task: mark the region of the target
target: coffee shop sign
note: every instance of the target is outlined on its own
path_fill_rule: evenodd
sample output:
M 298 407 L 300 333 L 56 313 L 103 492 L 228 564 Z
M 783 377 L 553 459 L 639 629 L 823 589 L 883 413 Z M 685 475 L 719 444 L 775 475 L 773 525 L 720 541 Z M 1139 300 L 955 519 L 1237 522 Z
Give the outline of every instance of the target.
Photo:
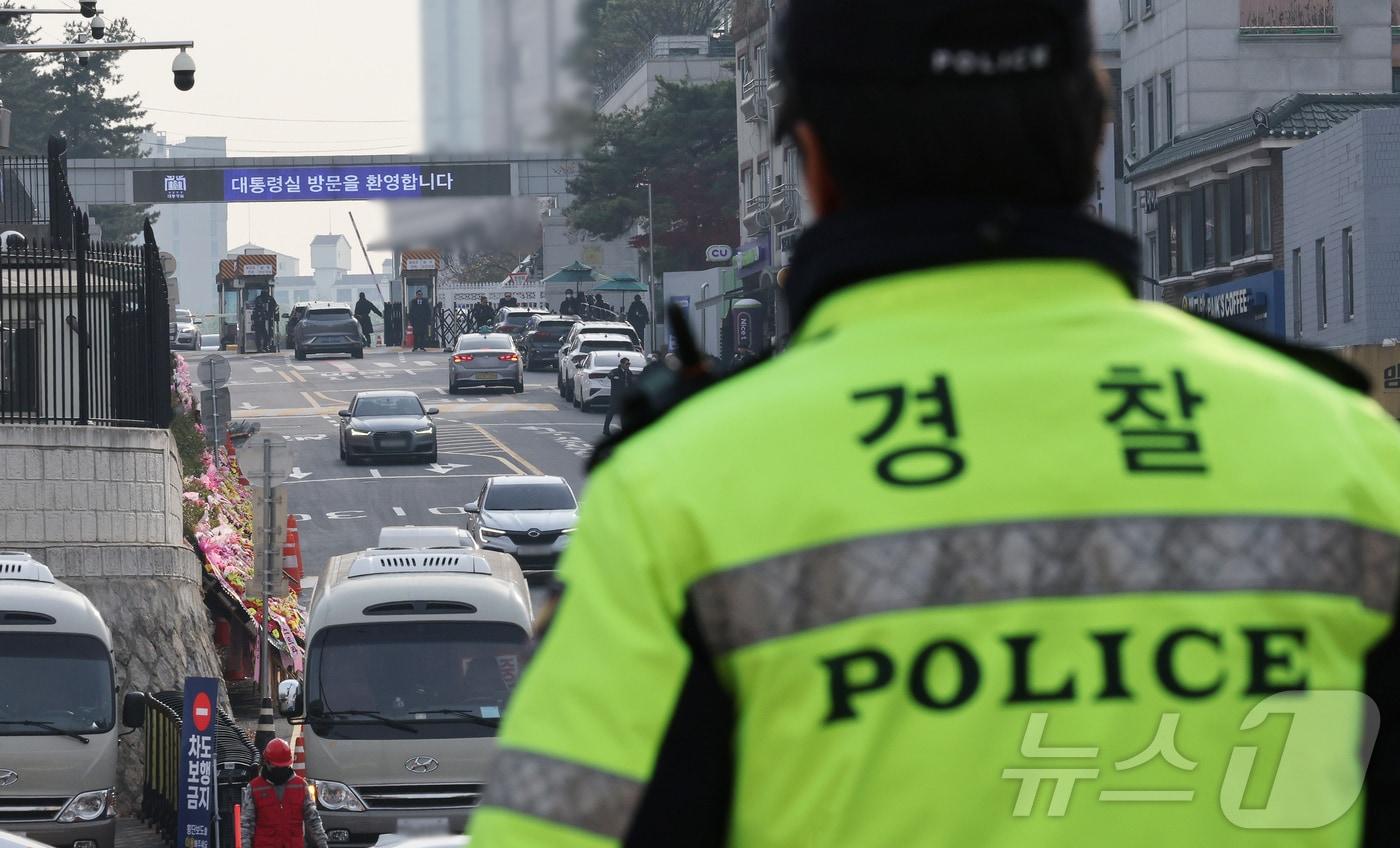
M 1265 294 L 1241 288 L 1217 294 L 1206 295 L 1200 294 L 1188 294 L 1183 299 L 1183 308 L 1187 311 L 1209 319 L 1218 320 L 1258 315 L 1265 312 L 1267 307 L 1267 300 Z

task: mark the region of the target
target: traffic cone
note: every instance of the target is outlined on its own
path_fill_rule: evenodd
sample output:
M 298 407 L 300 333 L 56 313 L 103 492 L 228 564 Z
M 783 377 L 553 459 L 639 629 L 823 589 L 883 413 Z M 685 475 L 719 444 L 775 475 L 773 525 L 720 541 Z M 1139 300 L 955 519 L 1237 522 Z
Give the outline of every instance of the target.
M 299 776 L 304 776 L 305 770 L 305 757 L 304 740 L 302 734 L 298 733 L 294 737 L 293 752 L 293 760 L 292 767 L 295 773 Z
M 287 578 L 289 587 L 293 591 L 300 592 L 299 578 L 296 572 L 296 561 L 292 535 L 295 531 L 290 526 L 287 531 L 287 539 L 282 547 L 283 571 Z

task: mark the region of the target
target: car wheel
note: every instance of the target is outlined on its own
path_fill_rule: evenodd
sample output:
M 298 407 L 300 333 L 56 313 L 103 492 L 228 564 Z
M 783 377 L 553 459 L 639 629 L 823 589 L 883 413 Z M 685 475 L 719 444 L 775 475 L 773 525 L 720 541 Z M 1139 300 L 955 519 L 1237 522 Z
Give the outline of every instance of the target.
M 449 395 L 458 395 L 460 391 L 454 382 L 449 382 L 447 389 Z
M 307 357 L 306 353 L 299 347 L 294 350 L 294 358 L 299 361 L 304 361 Z
M 364 348 L 359 348 L 351 353 L 351 357 L 354 359 L 363 359 L 364 355 Z
M 345 461 L 347 458 L 347 454 L 345 448 L 343 440 L 338 443 L 339 451 L 339 456 L 342 461 Z
M 428 456 L 429 464 L 438 464 L 438 452 L 435 450 Z

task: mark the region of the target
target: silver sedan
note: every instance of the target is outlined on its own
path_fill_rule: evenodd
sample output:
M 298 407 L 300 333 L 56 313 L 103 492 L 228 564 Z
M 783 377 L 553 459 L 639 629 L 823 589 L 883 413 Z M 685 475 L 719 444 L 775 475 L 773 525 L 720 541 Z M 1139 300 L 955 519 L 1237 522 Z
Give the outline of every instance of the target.
M 464 389 L 494 387 L 508 387 L 518 394 L 525 391 L 524 363 L 511 336 L 500 333 L 485 334 L 465 334 L 460 336 L 449 363 L 448 390 L 451 395 Z

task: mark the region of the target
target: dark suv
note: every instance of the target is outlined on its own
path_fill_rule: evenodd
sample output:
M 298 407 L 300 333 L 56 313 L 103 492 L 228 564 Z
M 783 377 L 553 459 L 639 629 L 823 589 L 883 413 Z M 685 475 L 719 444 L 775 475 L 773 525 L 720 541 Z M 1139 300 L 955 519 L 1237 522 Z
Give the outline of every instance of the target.
M 577 321 L 557 315 L 535 315 L 530 318 L 525 327 L 520 349 L 527 371 L 542 367 L 547 368 L 556 364 L 557 354 L 562 341 Z
M 296 360 L 305 360 L 309 354 L 346 353 L 357 359 L 363 358 L 365 341 L 360 327 L 348 305 L 332 303 L 311 303 L 291 331 L 294 353 Z

